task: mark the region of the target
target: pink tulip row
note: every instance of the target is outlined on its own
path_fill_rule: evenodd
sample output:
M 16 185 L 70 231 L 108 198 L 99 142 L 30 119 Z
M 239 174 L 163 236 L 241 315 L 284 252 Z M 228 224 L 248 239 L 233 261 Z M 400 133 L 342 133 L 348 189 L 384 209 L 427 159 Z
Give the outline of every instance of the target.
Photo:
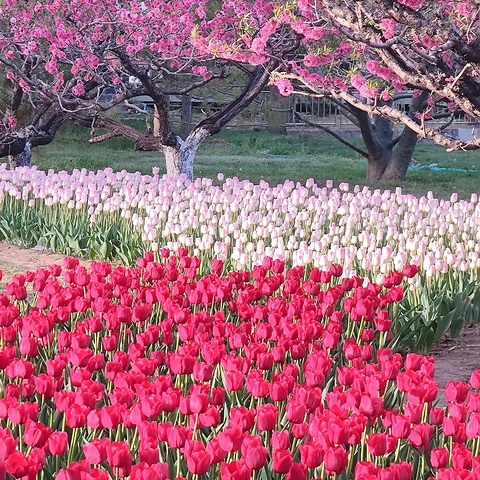
M 190 248 L 195 255 L 208 256 L 231 261 L 234 268 L 243 269 L 262 262 L 266 256 L 285 260 L 290 264 L 328 268 L 333 264 L 341 264 L 347 276 L 357 274 L 378 275 L 377 282 L 394 270 L 401 270 L 407 264 L 415 264 L 430 278 L 443 277 L 449 272 L 459 276 L 477 275 L 480 268 L 480 205 L 476 193 L 468 200 L 458 200 L 454 193 L 449 201 L 436 199 L 430 194 L 421 198 L 403 194 L 399 187 L 394 191 L 371 190 L 355 186 L 351 191 L 348 184 L 317 186 L 311 178 L 304 186 L 289 181 L 274 187 L 263 181 L 258 185 L 236 179 L 222 179 L 221 186 L 214 186 L 211 179 L 198 179 L 187 185 L 179 180 L 123 172 L 75 170 L 71 173 L 22 169 L 11 172 L 4 166 L 0 171 L 0 210 L 16 212 L 28 206 L 37 211 L 44 220 L 85 226 L 86 230 L 97 224 L 107 229 L 114 225 L 127 231 L 134 229 L 145 250 L 164 245 L 174 251 L 185 247 Z M 420 288 L 419 280 L 412 279 L 412 288 Z

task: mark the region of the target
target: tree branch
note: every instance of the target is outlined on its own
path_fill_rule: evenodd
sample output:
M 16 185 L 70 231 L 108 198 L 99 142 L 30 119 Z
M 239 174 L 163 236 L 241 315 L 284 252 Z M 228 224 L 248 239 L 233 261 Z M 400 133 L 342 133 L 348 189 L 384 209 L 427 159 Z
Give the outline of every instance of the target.
M 109 133 L 93 138 L 100 138 L 100 140 L 94 140 L 93 144 L 101 141 L 105 141 L 115 137 L 122 136 L 133 142 L 135 150 L 144 151 L 163 151 L 165 146 L 162 142 L 161 138 L 139 132 L 134 128 L 112 119 L 99 116 L 95 117 L 83 115 L 76 113 L 72 113 L 68 115 L 68 120 L 77 125 L 87 127 L 91 127 L 94 121 L 95 126 L 109 130 Z
M 353 144 L 349 142 L 343 137 L 327 127 L 319 123 L 313 122 L 304 117 L 296 112 L 295 111 L 295 116 L 304 123 L 306 124 L 322 130 L 335 138 L 343 144 L 361 155 L 365 158 L 368 158 L 369 154 L 365 151 L 361 149 Z
M 89 143 L 94 144 L 103 142 L 115 138 L 122 136 L 123 135 L 119 132 L 109 132 L 109 133 L 102 135 L 96 136 L 89 139 Z
M 323 89 L 315 85 L 309 84 L 301 75 L 295 74 L 283 74 L 283 77 L 299 81 L 306 86 L 318 96 L 333 97 L 338 99 L 342 99 L 354 107 L 367 113 L 379 114 L 389 119 L 394 122 L 402 122 L 418 135 L 421 138 L 429 139 L 440 145 L 447 147 L 447 151 L 460 150 L 475 150 L 480 149 L 480 139 L 476 138 L 470 141 L 459 140 L 448 137 L 437 130 L 426 127 L 418 124 L 412 119 L 403 113 L 392 107 L 386 105 L 382 106 L 365 104 L 347 91 L 336 89 Z
M 260 65 L 255 68 L 250 77 L 242 93 L 238 96 L 218 113 L 200 122 L 194 129 L 201 128 L 205 128 L 209 131 L 211 135 L 218 133 L 225 125 L 241 111 L 250 105 L 251 103 L 267 84 L 270 78 L 270 74 L 279 66 L 277 60 L 270 60 L 266 66 Z
M 163 95 L 175 95 L 180 96 L 185 95 L 196 89 L 203 87 L 209 83 L 213 80 L 218 79 L 223 79 L 227 77 L 229 73 L 225 73 L 222 69 L 222 73 L 218 74 L 213 74 L 209 79 L 205 79 L 201 81 L 195 82 L 188 86 L 182 89 L 174 90 L 163 90 Z

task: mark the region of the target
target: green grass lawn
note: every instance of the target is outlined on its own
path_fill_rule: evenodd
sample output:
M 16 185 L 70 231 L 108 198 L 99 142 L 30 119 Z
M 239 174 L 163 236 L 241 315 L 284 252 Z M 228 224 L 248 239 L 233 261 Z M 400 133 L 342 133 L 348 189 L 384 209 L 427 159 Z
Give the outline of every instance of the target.
M 206 141 L 197 154 L 195 166 L 195 176 L 215 178 L 220 171 L 227 177 L 236 176 L 256 183 L 263 179 L 272 184 L 283 183 L 286 179 L 302 182 L 312 177 L 319 185 L 330 179 L 336 183 L 347 182 L 353 185 L 365 185 L 366 162 L 361 156 L 333 139 L 313 136 L 285 136 L 273 135 L 263 131 L 227 131 Z M 92 145 L 88 143 L 88 130 L 65 126 L 51 145 L 34 149 L 33 160 L 40 169 L 71 170 L 75 168 L 85 168 L 95 170 L 110 167 L 116 170 L 138 171 L 149 175 L 153 166 L 160 166 L 160 172 L 165 173 L 164 157 L 158 152 L 135 152 L 131 143 L 123 138 L 118 138 L 105 143 Z M 430 190 L 438 197 L 449 197 L 452 192 L 458 192 L 460 198 L 468 198 L 472 192 L 480 193 L 480 152 L 457 152 L 447 153 L 444 148 L 436 145 L 420 144 L 415 151 L 414 158 L 421 165 L 435 164 L 439 167 L 450 167 L 469 170 L 465 172 L 412 171 L 408 173 L 406 181 L 401 183 L 404 192 L 424 195 Z M 397 182 L 368 185 L 374 188 L 396 188 Z M 217 141 L 213 139 L 220 138 L 224 141 Z

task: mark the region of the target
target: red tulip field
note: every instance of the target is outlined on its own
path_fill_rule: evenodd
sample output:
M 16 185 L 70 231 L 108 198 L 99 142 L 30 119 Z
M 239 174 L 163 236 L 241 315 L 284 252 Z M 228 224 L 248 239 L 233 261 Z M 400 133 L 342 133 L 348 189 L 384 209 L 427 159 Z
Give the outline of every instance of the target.
M 315 478 L 402 480 L 421 478 L 475 479 L 480 477 L 480 369 L 472 374 L 470 384 L 450 381 L 442 394 L 433 378 L 433 358 L 412 353 L 403 356 L 386 346 L 392 339 L 392 316 L 403 297 L 403 285 L 418 272 L 412 264 L 388 275 L 381 286 L 356 276 L 345 277 L 339 264 L 327 270 L 298 266 L 287 269 L 282 261 L 267 258 L 251 270 L 225 272 L 223 261 L 213 259 L 209 273 L 199 275 L 200 260 L 181 248 L 175 256 L 165 249 L 142 256 L 134 269 L 94 261 L 87 270 L 75 258 L 65 258 L 64 263 L 13 277 L 0 297 L 0 375 L 3 395 L 0 401 L 0 475 L 5 478 L 80 480 L 101 480 L 123 478 L 147 480 L 213 478 L 247 480 L 251 478 L 300 480 Z M 435 407 L 435 401 L 444 394 L 449 405 L 445 408 Z
M 480 329 L 480 29 L 480 0 L 0 0 L 0 480 L 480 480 L 480 340 L 475 354 L 437 380 L 433 350 Z M 62 255 L 42 266 L 24 260 L 31 254 Z M 24 261 L 22 270 L 10 269 L 17 256 Z

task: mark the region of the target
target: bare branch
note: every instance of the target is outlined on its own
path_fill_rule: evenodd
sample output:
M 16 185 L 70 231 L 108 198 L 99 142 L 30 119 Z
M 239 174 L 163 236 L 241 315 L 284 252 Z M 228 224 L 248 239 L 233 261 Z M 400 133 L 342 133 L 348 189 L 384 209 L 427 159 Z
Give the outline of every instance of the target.
M 146 110 L 141 108 L 137 105 L 131 103 L 126 100 L 123 103 L 128 109 L 133 110 L 138 113 L 144 115 L 149 115 L 149 112 Z
M 380 115 L 391 120 L 395 123 L 402 122 L 418 135 L 421 138 L 429 139 L 440 145 L 447 147 L 447 151 L 458 150 L 475 150 L 480 149 L 480 139 L 476 138 L 470 141 L 454 139 L 449 137 L 435 129 L 428 128 L 424 125 L 420 125 L 407 115 L 390 106 L 386 105 L 379 106 L 374 104 L 370 105 L 364 103 L 347 91 L 336 89 L 323 89 L 315 85 L 309 84 L 301 75 L 293 74 L 284 74 L 285 78 L 293 79 L 302 83 L 314 92 L 318 97 L 331 97 L 344 100 L 352 106 L 366 112 Z M 297 94 L 302 92 L 293 92 Z
M 312 121 L 295 112 L 295 116 L 304 123 L 306 124 L 322 130 L 335 138 L 342 143 L 348 147 L 361 155 L 365 158 L 369 158 L 369 154 L 355 145 L 349 142 L 343 137 L 324 125 L 316 122 L 312 122 Z
M 209 78 L 201 81 L 195 82 L 188 86 L 182 89 L 172 90 L 163 90 L 164 95 L 179 95 L 177 96 L 185 95 L 196 89 L 198 89 L 208 84 L 213 80 L 226 78 L 229 74 L 223 71 L 219 74 L 214 74 Z
M 109 132 L 109 133 L 102 135 L 96 136 L 89 139 L 89 143 L 94 144 L 99 143 L 110 140 L 111 139 L 122 136 L 123 135 L 119 132 Z
M 449 127 L 450 126 L 454 120 L 455 116 L 455 114 L 456 113 L 452 112 L 449 118 L 449 120 L 442 125 L 436 130 L 441 131 L 442 131 Z

